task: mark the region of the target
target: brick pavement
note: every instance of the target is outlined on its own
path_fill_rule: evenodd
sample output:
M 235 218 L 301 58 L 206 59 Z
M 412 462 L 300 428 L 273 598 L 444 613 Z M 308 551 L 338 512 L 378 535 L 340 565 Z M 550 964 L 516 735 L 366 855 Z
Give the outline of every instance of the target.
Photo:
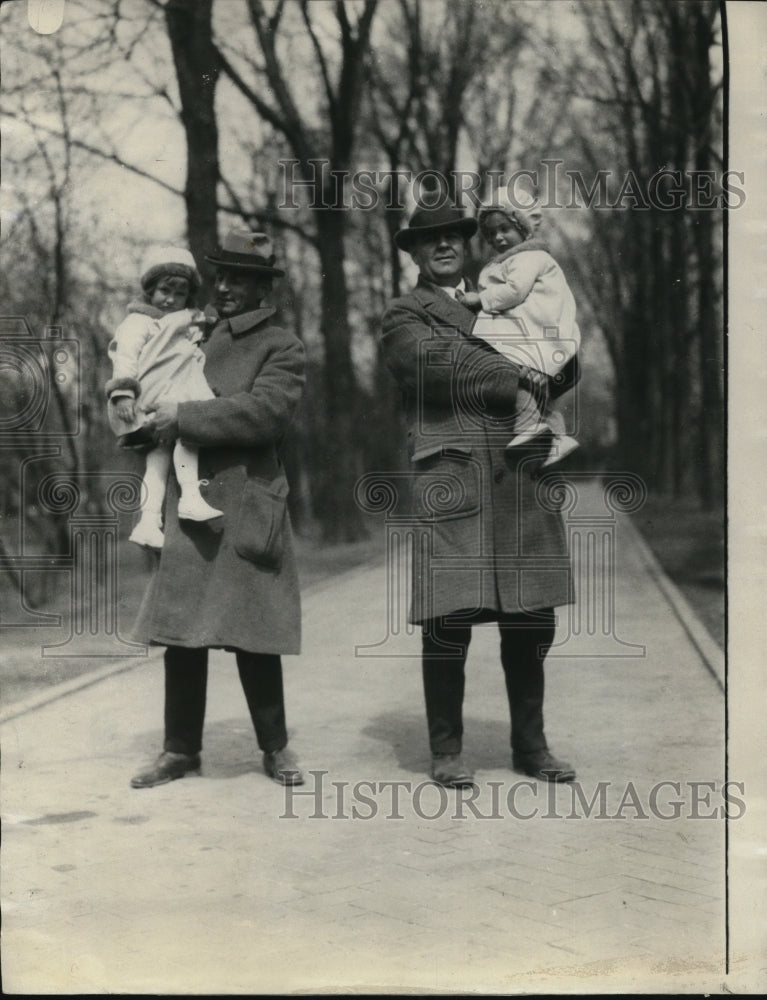
M 430 784 L 416 637 L 403 631 L 385 644 L 386 658 L 355 656 L 354 647 L 378 642 L 386 632 L 380 601 L 386 582 L 383 567 L 353 571 L 306 595 L 304 655 L 285 661 L 291 738 L 310 780 L 293 798 L 263 777 L 231 656 L 213 655 L 203 773 L 156 789 L 133 791 L 127 779 L 161 744 L 162 675 L 156 659 L 4 724 L 3 967 L 5 991 L 237 993 L 320 991 L 398 992 L 719 991 L 724 978 L 724 824 L 719 818 L 723 772 L 723 698 L 647 570 L 625 524 L 618 531 L 617 619 L 622 640 L 647 646 L 644 658 L 552 658 L 547 673 L 547 728 L 551 746 L 578 766 L 579 788 L 541 786 L 509 770 L 507 711 L 494 627 L 476 629 L 467 671 L 465 748 L 477 771 L 478 791 L 473 802 Z M 662 781 L 679 782 L 681 794 L 664 785 L 652 810 L 653 789 Z

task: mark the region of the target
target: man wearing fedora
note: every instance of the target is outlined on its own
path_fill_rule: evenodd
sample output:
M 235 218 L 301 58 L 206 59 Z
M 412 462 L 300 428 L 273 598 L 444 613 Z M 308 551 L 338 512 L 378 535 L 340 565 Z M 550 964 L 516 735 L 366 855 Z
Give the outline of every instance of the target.
M 577 382 L 576 362 L 569 366 L 557 383 L 514 366 L 483 341 L 470 337 L 474 316 L 455 295 L 468 287 L 463 275 L 468 243 L 478 225 L 456 207 L 416 208 L 407 226 L 394 237 L 398 248 L 409 253 L 420 270 L 416 288 L 391 302 L 382 321 L 382 346 L 386 363 L 400 387 L 409 424 L 408 445 L 412 482 L 409 513 L 419 530 L 414 549 L 411 621 L 422 626 L 422 665 L 432 776 L 440 784 L 456 787 L 473 783 L 473 773 L 462 757 L 464 670 L 473 625 L 497 621 L 500 633 L 500 652 L 511 719 L 512 764 L 515 770 L 545 781 L 574 780 L 574 768 L 553 756 L 547 745 L 543 723 L 544 660 L 555 634 L 555 607 L 573 601 L 565 532 L 560 515 L 537 502 L 535 481 L 543 456 L 530 451 L 505 459 L 519 385 L 541 398 L 559 395 Z
M 300 599 L 287 504 L 288 484 L 277 452 L 303 391 L 305 353 L 299 339 L 271 322 L 276 309 L 263 304 L 275 278 L 285 273 L 276 268 L 267 235 L 233 230 L 206 260 L 216 266 L 213 328 L 203 345 L 206 378 L 216 397 L 197 402 L 161 403 L 152 414 L 152 430 L 161 441 L 180 439 L 198 448 L 202 492 L 208 503 L 224 513 L 217 523 L 178 520 L 179 487 L 171 475 L 165 509 L 165 542 L 140 609 L 134 633 L 138 641 L 165 646 L 164 750 L 157 759 L 131 780 L 134 788 L 145 788 L 171 781 L 200 769 L 209 648 L 233 651 L 267 775 L 282 784 L 301 784 L 302 775 L 287 743 L 281 656 L 300 652 Z

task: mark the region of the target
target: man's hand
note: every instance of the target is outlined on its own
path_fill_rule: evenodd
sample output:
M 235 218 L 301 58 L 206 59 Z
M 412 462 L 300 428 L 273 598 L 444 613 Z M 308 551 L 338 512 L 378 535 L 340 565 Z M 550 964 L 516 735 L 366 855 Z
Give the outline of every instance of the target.
M 464 292 L 458 289 L 456 291 L 456 300 L 474 312 L 480 311 L 482 305 L 480 295 L 475 292 Z
M 178 403 L 162 402 L 154 410 L 148 411 L 149 421 L 146 428 L 153 433 L 158 443 L 170 443 L 176 440 L 179 432 L 178 421 Z
M 529 391 L 535 398 L 541 411 L 545 410 L 548 404 L 549 388 L 549 376 L 544 372 L 524 366 L 519 366 L 519 382 L 521 386 Z
M 114 411 L 119 419 L 127 424 L 133 423 L 135 416 L 135 400 L 126 396 L 116 399 L 113 403 Z

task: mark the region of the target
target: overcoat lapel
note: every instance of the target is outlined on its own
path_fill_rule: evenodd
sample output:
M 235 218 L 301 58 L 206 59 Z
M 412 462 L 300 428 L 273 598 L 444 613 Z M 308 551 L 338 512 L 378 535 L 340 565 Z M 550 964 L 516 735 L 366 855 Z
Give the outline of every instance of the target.
M 455 327 L 465 334 L 469 335 L 475 316 L 470 310 L 442 291 L 426 282 L 420 281 L 412 293 L 427 312 L 437 320 L 440 325 Z

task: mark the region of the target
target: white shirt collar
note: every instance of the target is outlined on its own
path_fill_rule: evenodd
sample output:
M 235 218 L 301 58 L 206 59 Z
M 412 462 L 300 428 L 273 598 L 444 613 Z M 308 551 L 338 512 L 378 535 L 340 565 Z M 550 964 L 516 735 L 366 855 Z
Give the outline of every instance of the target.
M 466 287 L 464 279 L 462 278 L 457 286 L 437 286 L 444 292 L 454 299 L 456 298 L 456 291 L 466 292 Z

